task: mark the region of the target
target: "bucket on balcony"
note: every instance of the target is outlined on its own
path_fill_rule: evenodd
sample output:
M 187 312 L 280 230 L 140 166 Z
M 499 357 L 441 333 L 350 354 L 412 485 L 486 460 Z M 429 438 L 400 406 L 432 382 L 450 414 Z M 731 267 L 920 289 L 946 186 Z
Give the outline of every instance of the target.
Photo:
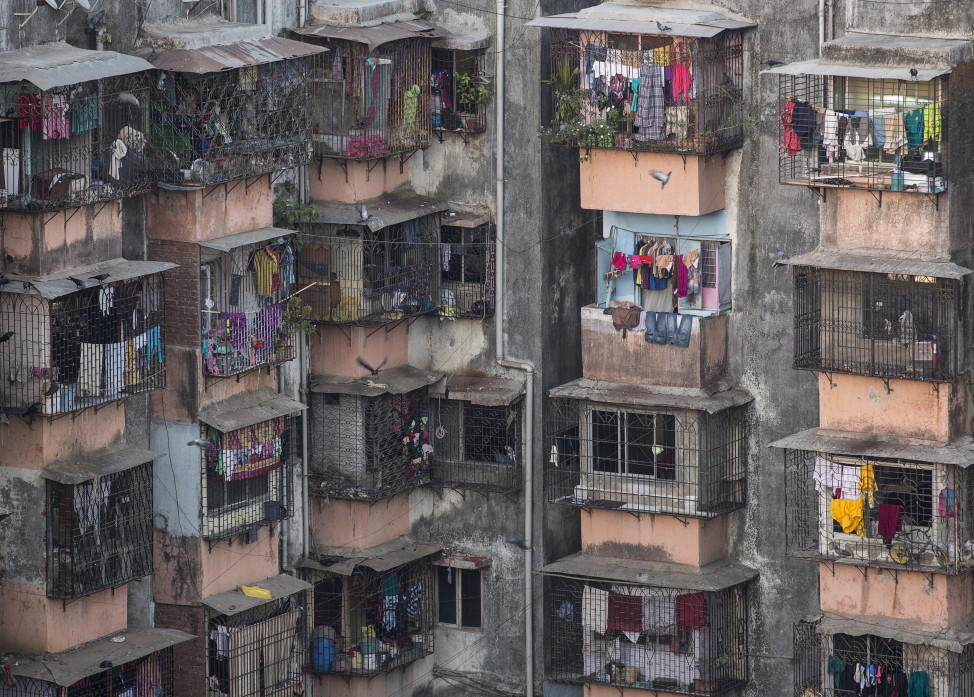
M 330 671 L 335 657 L 335 644 L 333 639 L 325 637 L 313 638 L 311 644 L 311 661 L 313 670 L 326 672 Z
M 378 640 L 375 638 L 363 638 L 360 643 L 361 652 L 366 655 L 373 655 L 377 653 L 378 649 Z

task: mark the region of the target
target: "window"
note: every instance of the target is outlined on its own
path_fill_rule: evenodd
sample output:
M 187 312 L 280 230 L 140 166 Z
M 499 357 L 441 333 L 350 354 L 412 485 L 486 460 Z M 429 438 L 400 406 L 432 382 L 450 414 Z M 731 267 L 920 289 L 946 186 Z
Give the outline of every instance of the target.
M 522 401 L 502 406 L 484 406 L 460 400 L 438 399 L 434 411 L 435 424 L 433 442 L 435 449 L 435 481 L 448 485 L 453 484 L 503 491 L 513 490 L 519 483 L 520 469 Z
M 232 509 L 241 505 L 246 505 L 268 500 L 270 485 L 270 474 L 262 474 L 252 478 L 232 481 L 226 481 L 223 477 L 208 470 L 207 475 L 207 507 L 209 511 L 214 512 Z
M 597 472 L 645 476 L 671 480 L 676 479 L 676 416 L 668 414 L 642 413 L 619 410 L 593 410 L 589 411 L 592 447 L 592 469 Z
M 847 664 L 882 665 L 885 672 L 895 671 L 902 672 L 904 664 L 904 647 L 901 642 L 894 640 L 872 635 L 854 636 L 843 634 L 834 634 L 832 638 L 834 656 Z
M 484 50 L 454 50 L 433 48 L 433 69 L 431 78 L 433 107 L 433 129 L 449 131 L 480 132 L 485 131 L 487 104 L 494 90 L 484 72 Z
M 453 625 L 465 628 L 482 628 L 482 587 L 483 581 L 481 569 L 454 568 L 447 566 L 437 566 L 437 619 L 440 624 Z
M 471 228 L 444 225 L 441 230 L 441 238 L 443 246 L 443 260 L 449 259 L 441 271 L 441 315 L 475 318 L 481 319 L 494 315 L 494 227 L 488 223 Z

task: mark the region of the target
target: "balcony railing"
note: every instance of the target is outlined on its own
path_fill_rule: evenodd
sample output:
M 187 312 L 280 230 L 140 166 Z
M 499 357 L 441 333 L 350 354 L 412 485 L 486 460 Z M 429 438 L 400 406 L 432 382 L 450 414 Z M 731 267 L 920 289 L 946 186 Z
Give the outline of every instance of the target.
M 516 490 L 521 484 L 522 401 L 502 406 L 484 406 L 463 401 L 441 399 L 435 408 L 433 478 L 436 483 L 451 486 L 507 492 Z
M 485 131 L 488 117 L 488 103 L 493 93 L 493 86 L 485 71 L 485 54 L 484 50 L 468 51 L 433 48 L 432 55 L 431 89 L 432 93 L 432 127 L 440 136 L 442 132 L 480 133 Z

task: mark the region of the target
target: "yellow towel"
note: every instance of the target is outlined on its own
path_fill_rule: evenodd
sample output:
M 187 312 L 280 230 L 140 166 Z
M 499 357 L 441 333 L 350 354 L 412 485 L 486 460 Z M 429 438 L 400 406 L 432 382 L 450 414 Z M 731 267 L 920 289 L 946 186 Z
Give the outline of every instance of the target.
M 876 483 L 872 463 L 867 463 L 860 468 L 859 483 L 860 491 L 865 495 L 867 504 L 869 508 L 875 507 L 875 492 L 878 488 Z
M 272 595 L 270 591 L 257 586 L 249 586 L 241 585 L 239 588 L 244 595 L 250 597 L 269 600 L 272 599 Z
M 860 537 L 864 537 L 863 522 L 863 511 L 862 498 L 853 500 L 833 499 L 830 503 L 830 510 L 833 519 L 838 522 L 845 533 L 854 533 Z

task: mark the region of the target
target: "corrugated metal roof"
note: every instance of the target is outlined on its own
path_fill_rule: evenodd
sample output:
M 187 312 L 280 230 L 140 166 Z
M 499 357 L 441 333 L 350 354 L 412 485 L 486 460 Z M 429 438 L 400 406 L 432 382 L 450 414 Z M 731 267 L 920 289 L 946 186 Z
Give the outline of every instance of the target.
M 148 58 L 154 68 L 163 70 L 186 73 L 202 74 L 213 73 L 304 57 L 324 52 L 329 49 L 304 42 L 272 37 L 190 49 L 177 48 L 167 49 L 160 49 L 145 47 L 138 49 L 135 54 Z
M 761 72 L 782 75 L 809 75 L 836 76 L 873 79 L 891 79 L 915 81 L 928 81 L 950 72 L 950 68 L 919 69 L 916 78 L 910 74 L 910 67 L 877 66 L 868 66 L 848 64 L 828 63 L 820 59 L 812 59 L 774 67 Z
M 596 31 L 650 35 L 663 35 L 654 22 L 646 22 L 626 20 L 611 20 L 592 18 L 579 18 L 574 13 L 537 18 L 527 22 L 526 26 L 546 28 L 558 28 L 582 31 Z M 724 28 L 708 26 L 674 24 L 665 34 L 679 37 L 702 38 L 710 38 L 722 32 Z
M 579 552 L 540 568 L 541 575 L 555 575 L 598 580 L 604 579 L 627 582 L 641 585 L 700 591 L 717 591 L 743 583 L 757 576 L 757 570 L 724 560 L 702 567 L 664 562 L 654 562 L 610 557 Z
M 551 397 L 572 399 L 605 404 L 618 404 L 651 408 L 684 409 L 715 413 L 734 407 L 749 403 L 754 398 L 743 389 L 730 389 L 711 394 L 703 390 L 692 388 L 668 388 L 593 380 L 586 378 L 580 378 L 548 391 Z
M 311 588 L 311 584 L 288 574 L 282 574 L 277 576 L 242 585 L 257 586 L 271 592 L 272 599 L 255 598 L 245 595 L 239 588 L 202 599 L 201 603 L 220 614 L 230 616 L 238 614 L 273 601 Z
M 891 256 L 889 252 L 884 253 L 867 250 L 850 250 L 820 249 L 777 262 L 783 265 L 813 267 L 849 271 L 890 274 L 900 274 L 941 278 L 958 279 L 972 273 L 972 270 L 950 262 L 922 259 L 908 252 L 897 256 Z
M 358 202 L 365 205 L 370 216 L 369 220 L 363 223 L 355 204 L 349 204 L 337 202 L 312 202 L 319 215 L 317 220 L 305 225 L 313 231 L 315 224 L 330 224 L 354 226 L 364 224 L 373 232 L 392 225 L 419 218 L 449 209 L 448 203 L 419 195 L 406 188 L 383 196 Z
M 85 482 L 94 478 L 130 469 L 162 456 L 162 453 L 131 448 L 123 448 L 118 450 L 94 452 L 55 462 L 45 467 L 41 473 L 44 478 L 66 484 L 73 485 Z
M 654 6 L 606 2 L 576 12 L 538 18 L 527 22 L 527 26 L 589 30 L 622 33 L 704 38 L 712 37 L 727 29 L 741 29 L 756 26 L 752 21 L 697 7 Z M 659 23 L 668 28 L 664 31 L 659 28 Z
M 317 560 L 304 559 L 299 562 L 299 566 L 321 570 L 349 577 L 356 567 L 367 567 L 377 572 L 382 573 L 419 560 L 432 555 L 442 550 L 442 546 L 436 543 L 416 541 L 406 535 L 389 542 L 370 548 L 358 550 L 342 547 L 326 547 L 317 549 Z
M 818 623 L 817 632 L 824 635 L 844 634 L 854 636 L 874 635 L 910 644 L 931 645 L 957 653 L 963 652 L 965 647 L 974 642 L 974 633 L 969 628 L 953 629 L 920 624 L 910 621 L 898 620 L 883 616 L 861 616 L 851 617 L 824 612 L 807 617 L 807 621 Z
M 974 446 L 969 436 L 946 445 L 930 441 L 869 433 L 841 431 L 813 428 L 787 436 L 769 444 L 769 447 L 886 459 L 957 465 L 965 468 L 974 464 Z
M 225 433 L 283 416 L 287 416 L 306 409 L 305 405 L 269 388 L 262 388 L 256 391 L 243 393 L 200 409 L 198 414 L 199 420 Z
M 505 406 L 510 404 L 525 393 L 524 385 L 516 380 L 492 377 L 471 377 L 453 375 L 446 381 L 446 392 L 434 396 L 455 400 L 464 401 L 483 406 Z
M 64 42 L 53 42 L 18 50 L 0 52 L 0 83 L 27 82 L 42 90 L 46 90 L 87 81 L 141 72 L 152 68 L 151 64 L 139 57 L 108 51 L 93 51 L 76 48 Z
M 205 241 L 200 243 L 201 247 L 227 252 L 237 248 L 295 234 L 295 231 L 269 226 L 262 228 L 256 229 Z
M 392 41 L 415 38 L 425 38 L 432 39 L 446 36 L 449 32 L 439 25 L 423 20 L 414 20 L 383 23 L 372 26 L 350 25 L 345 26 L 329 25 L 317 25 L 291 29 L 294 34 L 314 37 L 340 39 L 368 45 L 370 50 Z
M 381 370 L 378 375 L 355 378 L 342 376 L 314 375 L 311 381 L 311 390 L 318 393 L 359 395 L 369 397 L 373 397 L 385 394 L 403 394 L 430 385 L 441 379 L 445 373 L 431 370 L 422 370 L 410 365 L 405 365 Z
M 193 635 L 173 629 L 129 629 L 115 635 L 94 641 L 77 648 L 57 653 L 47 653 L 35 658 L 17 658 L 11 661 L 11 669 L 14 675 L 50 682 L 65 687 L 72 685 L 82 679 L 106 671 L 101 662 L 108 661 L 116 667 L 177 644 L 196 639 Z M 116 641 L 121 636 L 124 641 Z
M 113 283 L 163 272 L 179 265 L 173 263 L 150 261 L 130 261 L 122 258 L 118 258 L 76 268 L 71 270 L 40 277 L 10 274 L 6 277 L 15 282 L 2 286 L 2 292 L 8 292 L 35 295 L 49 299 L 53 299 L 76 292 L 81 289 L 69 277 L 77 278 L 85 283 L 86 287 L 98 287 L 99 281 L 90 279 L 94 275 L 108 274 L 105 283 Z M 30 283 L 25 289 L 23 283 Z

